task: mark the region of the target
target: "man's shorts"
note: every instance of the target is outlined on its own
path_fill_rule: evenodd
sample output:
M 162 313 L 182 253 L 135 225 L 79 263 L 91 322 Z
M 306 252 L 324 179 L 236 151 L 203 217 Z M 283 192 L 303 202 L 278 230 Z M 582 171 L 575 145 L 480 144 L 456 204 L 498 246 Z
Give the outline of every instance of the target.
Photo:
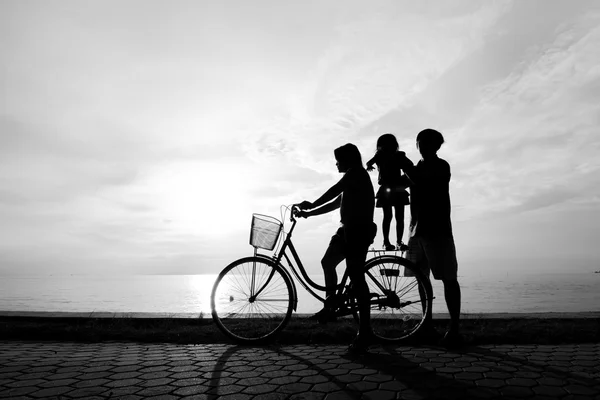
M 409 239 L 408 244 L 407 259 L 416 264 L 419 269 L 427 276 L 429 276 L 430 270 L 435 280 L 457 280 L 457 274 L 458 266 L 454 241 L 452 237 L 440 237 L 436 238 L 416 236 Z

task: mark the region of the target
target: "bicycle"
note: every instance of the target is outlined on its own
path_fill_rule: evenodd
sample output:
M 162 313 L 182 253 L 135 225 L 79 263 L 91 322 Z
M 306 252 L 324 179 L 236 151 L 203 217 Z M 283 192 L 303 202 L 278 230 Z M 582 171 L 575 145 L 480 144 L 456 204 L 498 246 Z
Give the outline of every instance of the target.
M 346 269 L 341 281 L 336 287 L 336 294 L 325 299 L 314 291 L 325 291 L 325 287 L 316 283 L 309 277 L 291 240 L 297 222 L 296 213 L 299 209 L 293 205 L 283 207 L 290 212 L 291 225 L 280 246 L 271 256 L 258 253 L 258 248 L 272 251 L 282 235 L 283 223 L 275 218 L 260 214 L 252 214 L 250 243 L 254 248 L 254 255 L 236 260 L 223 269 L 215 281 L 211 295 L 211 311 L 214 322 L 223 333 L 237 342 L 245 344 L 265 342 L 276 336 L 289 322 L 292 312 L 297 310 L 298 298 L 293 276 L 307 292 L 333 310 L 336 317 L 344 317 L 352 315 L 355 320 L 359 319 L 358 309 Z M 376 338 L 383 342 L 400 342 L 414 335 L 423 327 L 428 311 L 432 306 L 432 289 L 430 280 L 412 262 L 396 254 L 398 249 L 392 255 L 383 250 L 369 249 L 375 256 L 366 260 L 365 273 L 371 297 L 371 323 Z M 284 259 L 288 267 L 283 264 Z

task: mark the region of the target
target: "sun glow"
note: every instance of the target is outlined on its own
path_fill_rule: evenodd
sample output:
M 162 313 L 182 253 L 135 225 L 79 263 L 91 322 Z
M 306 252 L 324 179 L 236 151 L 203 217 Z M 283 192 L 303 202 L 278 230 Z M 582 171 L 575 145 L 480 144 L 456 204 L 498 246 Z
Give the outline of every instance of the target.
M 159 208 L 164 220 L 181 233 L 213 236 L 227 234 L 235 230 L 243 229 L 251 213 L 251 207 L 248 196 L 249 182 L 244 179 L 239 166 L 221 163 L 190 162 L 173 165 L 165 172 L 158 176 L 155 183 L 160 189 Z

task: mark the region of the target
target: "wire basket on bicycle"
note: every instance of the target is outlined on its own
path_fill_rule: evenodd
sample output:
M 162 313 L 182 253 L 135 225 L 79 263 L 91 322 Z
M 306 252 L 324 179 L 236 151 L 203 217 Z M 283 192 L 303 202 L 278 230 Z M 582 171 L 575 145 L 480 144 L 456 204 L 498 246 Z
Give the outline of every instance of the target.
M 253 247 L 268 250 L 273 250 L 277 242 L 282 229 L 283 224 L 275 218 L 266 215 L 258 214 L 252 214 L 252 220 L 250 236 L 250 243 Z

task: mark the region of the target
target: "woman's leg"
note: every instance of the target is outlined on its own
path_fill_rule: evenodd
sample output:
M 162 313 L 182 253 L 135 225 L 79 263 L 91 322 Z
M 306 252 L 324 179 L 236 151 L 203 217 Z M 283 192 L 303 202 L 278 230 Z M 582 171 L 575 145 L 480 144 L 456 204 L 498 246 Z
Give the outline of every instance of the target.
M 335 294 L 335 288 L 337 284 L 337 278 L 336 267 L 345 257 L 344 251 L 345 241 L 339 229 L 338 232 L 333 236 L 327 249 L 321 261 L 321 263 L 324 273 L 325 285 L 327 289 L 326 292 L 326 298 Z
M 364 268 L 366 257 L 366 251 L 356 250 L 350 253 L 346 260 L 348 268 L 357 300 L 359 313 L 359 330 L 358 334 L 362 337 L 368 339 L 372 332 L 370 320 L 370 295 L 368 286 L 365 279 Z
M 398 246 L 401 242 L 402 243 L 404 228 L 404 212 L 405 206 L 403 205 L 397 205 L 393 208 L 395 209 L 395 213 L 396 231 L 397 242 Z
M 384 241 L 384 245 L 386 245 L 390 244 L 389 235 L 390 228 L 392 217 L 392 207 L 387 205 L 382 207 L 383 215 L 382 228 L 382 232 Z

